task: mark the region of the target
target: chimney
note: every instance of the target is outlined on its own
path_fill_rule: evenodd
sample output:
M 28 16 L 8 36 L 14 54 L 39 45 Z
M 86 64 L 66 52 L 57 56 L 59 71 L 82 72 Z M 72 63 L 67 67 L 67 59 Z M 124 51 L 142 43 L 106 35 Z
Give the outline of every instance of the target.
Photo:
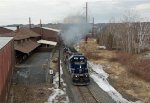
M 40 28 L 42 28 L 42 20 L 40 18 Z
M 19 25 L 15 27 L 18 29 L 16 31 L 18 32 L 20 28 L 19 29 Z
M 92 32 L 92 37 L 94 37 L 94 18 L 93 16 L 93 21 Z
M 41 37 L 43 38 L 43 33 L 42 24 L 42 20 L 40 18 L 40 33 L 42 36 Z
M 29 16 L 29 29 L 31 29 L 31 18 Z

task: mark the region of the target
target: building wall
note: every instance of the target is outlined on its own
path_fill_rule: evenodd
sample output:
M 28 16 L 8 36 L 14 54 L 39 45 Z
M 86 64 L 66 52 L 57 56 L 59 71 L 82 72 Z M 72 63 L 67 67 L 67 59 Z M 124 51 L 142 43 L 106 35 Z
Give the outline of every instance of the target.
M 45 40 L 53 41 L 57 41 L 57 36 L 58 36 L 56 31 L 49 30 L 45 29 L 42 28 L 42 29 L 38 27 L 34 27 L 36 28 L 32 28 L 31 30 L 39 34 L 41 34 L 42 37 L 41 38 Z
M 13 40 L 11 41 L 1 49 L 0 50 L 0 103 L 6 103 L 7 101 L 8 96 L 10 88 L 12 73 L 13 73 L 14 63 L 15 59 L 14 61 L 14 51 Z

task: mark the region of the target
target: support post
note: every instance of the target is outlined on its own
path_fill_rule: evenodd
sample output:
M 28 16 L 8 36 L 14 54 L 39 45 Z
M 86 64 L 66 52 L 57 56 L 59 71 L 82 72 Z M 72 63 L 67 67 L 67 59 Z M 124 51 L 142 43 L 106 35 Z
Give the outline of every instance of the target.
M 58 69 L 59 73 L 59 89 L 61 86 L 61 79 L 60 66 L 60 51 L 61 43 L 61 39 L 59 35 L 59 48 L 58 46 L 59 51 L 58 62 L 58 67 L 59 71 Z
M 92 32 L 92 37 L 94 37 L 94 18 L 93 16 L 93 21 Z
M 88 23 L 88 3 L 86 1 L 86 23 Z
M 43 33 L 42 24 L 42 20 L 40 18 L 40 29 L 41 39 L 43 39 Z
M 31 29 L 31 18 L 29 16 L 29 29 Z

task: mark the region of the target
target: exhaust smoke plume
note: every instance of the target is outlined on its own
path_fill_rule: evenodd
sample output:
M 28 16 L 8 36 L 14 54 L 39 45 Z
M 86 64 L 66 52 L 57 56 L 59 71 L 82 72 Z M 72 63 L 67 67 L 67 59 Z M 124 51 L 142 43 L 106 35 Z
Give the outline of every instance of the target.
M 92 27 L 90 24 L 85 22 L 85 18 L 81 16 L 77 15 L 78 16 L 70 16 L 66 18 L 65 17 L 64 23 L 65 23 L 62 29 L 62 31 L 61 36 L 65 44 L 66 45 L 71 46 L 75 44 L 85 37 L 90 31 Z

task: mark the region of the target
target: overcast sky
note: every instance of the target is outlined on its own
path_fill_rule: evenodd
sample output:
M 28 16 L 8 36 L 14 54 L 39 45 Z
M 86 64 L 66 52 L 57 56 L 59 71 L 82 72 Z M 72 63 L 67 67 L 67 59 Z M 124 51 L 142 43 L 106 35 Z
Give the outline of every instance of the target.
M 149 19 L 150 17 L 150 0 L 0 0 L 0 25 L 17 24 L 27 24 L 28 22 L 28 18 L 31 17 L 32 21 L 32 23 L 37 24 L 38 24 L 40 19 L 42 19 L 42 22 L 45 23 L 54 23 L 63 22 L 63 19 L 68 16 L 78 14 L 85 15 L 85 2 L 88 1 L 88 10 L 89 20 L 91 21 L 93 16 L 95 18 L 95 22 L 110 22 L 108 21 L 112 18 L 120 19 L 125 13 L 127 11 L 131 10 L 131 9 L 136 11 L 136 12 L 140 17 Z

